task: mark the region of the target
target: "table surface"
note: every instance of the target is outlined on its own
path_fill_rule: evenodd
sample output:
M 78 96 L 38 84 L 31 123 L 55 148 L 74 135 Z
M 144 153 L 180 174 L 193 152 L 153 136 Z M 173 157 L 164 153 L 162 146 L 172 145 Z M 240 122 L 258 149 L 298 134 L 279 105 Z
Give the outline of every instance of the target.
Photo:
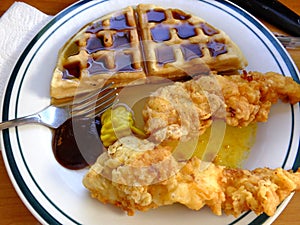
M 0 224 L 20 224 L 25 225 L 40 224 L 28 210 L 22 202 L 15 191 L 11 183 L 7 174 L 3 161 L 2 154 L 0 158 Z M 276 220 L 273 224 L 276 225 L 298 225 L 300 218 L 300 193 L 296 193 L 286 208 L 280 216 Z M 45 13 L 50 15 L 54 15 L 69 5 L 75 2 L 77 0 L 23 0 L 23 2 L 27 3 L 35 7 Z M 285 4 L 293 10 L 299 14 L 300 14 L 300 1 L 281 0 L 281 2 Z M 288 50 L 293 59 L 298 67 L 300 69 L 300 50 Z M 13 4 L 14 0 L 6 0 L 1 2 L 0 7 L 0 16 Z M 265 23 L 270 30 L 283 33 L 283 32 L 271 25 L 263 21 L 261 22 Z

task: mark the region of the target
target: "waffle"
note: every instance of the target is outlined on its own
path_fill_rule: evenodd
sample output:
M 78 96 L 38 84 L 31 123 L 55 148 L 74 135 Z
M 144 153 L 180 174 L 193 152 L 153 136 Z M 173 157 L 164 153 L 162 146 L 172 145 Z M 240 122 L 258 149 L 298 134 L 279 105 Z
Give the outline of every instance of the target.
M 51 94 L 53 104 L 63 104 L 71 100 L 75 95 L 82 94 L 98 88 L 102 86 L 106 83 L 113 82 L 118 86 L 124 86 L 128 84 L 137 84 L 144 83 L 146 76 L 142 64 L 142 58 L 133 7 L 128 7 L 120 11 L 106 16 L 89 24 L 84 27 L 64 45 L 60 51 L 57 66 L 54 72 L 51 84 Z
M 58 62 L 53 74 L 50 93 L 53 104 L 62 104 L 68 102 L 76 95 L 91 91 L 109 82 L 113 81 L 117 87 L 129 85 L 142 84 L 150 80 L 151 82 L 156 79 L 145 79 L 149 76 L 160 77 L 174 80 L 178 80 L 188 75 L 204 74 L 212 70 L 219 72 L 242 69 L 247 65 L 247 61 L 238 47 L 224 32 L 212 26 L 200 18 L 177 9 L 167 9 L 151 4 L 140 4 L 135 8 L 129 7 L 96 20 L 85 26 L 66 43 L 59 52 Z
M 159 6 L 148 4 L 142 4 L 137 6 L 137 11 L 143 42 L 148 73 L 153 76 L 160 76 L 172 79 L 176 76 L 188 74 L 191 75 L 203 73 L 203 65 L 207 65 L 209 69 L 220 72 L 225 71 L 241 69 L 248 64 L 242 53 L 235 43 L 222 31 L 212 26 L 202 19 L 193 15 L 189 14 L 178 9 L 165 9 Z

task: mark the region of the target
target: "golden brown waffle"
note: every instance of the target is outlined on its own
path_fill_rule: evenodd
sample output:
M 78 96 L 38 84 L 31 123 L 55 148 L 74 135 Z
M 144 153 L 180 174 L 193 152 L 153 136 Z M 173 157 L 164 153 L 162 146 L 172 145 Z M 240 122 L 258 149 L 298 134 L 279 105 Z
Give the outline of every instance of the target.
M 206 73 L 211 69 L 219 72 L 242 69 L 247 65 L 247 61 L 239 49 L 224 32 L 215 28 L 207 23 L 202 19 L 177 9 L 167 9 L 151 4 L 139 4 L 135 10 L 129 7 L 101 18 L 85 26 L 64 45 L 59 54 L 58 62 L 51 83 L 51 94 L 53 104 L 60 104 L 70 101 L 75 95 L 90 91 L 100 87 L 109 81 L 114 81 L 116 86 L 125 86 L 129 84 L 141 84 L 146 82 L 146 77 L 150 76 L 163 77 L 169 79 L 181 79 L 185 76 Z
M 159 6 L 148 4 L 142 4 L 137 6 L 137 11 L 145 53 L 145 60 L 147 65 L 148 73 L 153 76 L 160 76 L 170 78 L 186 74 L 193 75 L 203 73 L 203 64 L 208 66 L 212 70 L 220 72 L 225 71 L 241 69 L 248 64 L 242 53 L 235 43 L 222 31 L 212 26 L 202 19 L 193 15 L 189 14 L 178 9 L 165 9 Z
M 111 81 L 115 82 L 116 86 L 124 86 L 130 83 L 135 84 L 144 83 L 146 76 L 142 64 L 141 53 L 133 7 L 127 7 L 121 11 L 116 12 L 89 24 L 83 28 L 67 42 L 60 52 L 57 67 L 54 72 L 53 78 L 51 84 L 51 95 L 53 104 L 62 104 L 72 99 L 77 94 L 81 94 L 92 90 L 98 88 Z

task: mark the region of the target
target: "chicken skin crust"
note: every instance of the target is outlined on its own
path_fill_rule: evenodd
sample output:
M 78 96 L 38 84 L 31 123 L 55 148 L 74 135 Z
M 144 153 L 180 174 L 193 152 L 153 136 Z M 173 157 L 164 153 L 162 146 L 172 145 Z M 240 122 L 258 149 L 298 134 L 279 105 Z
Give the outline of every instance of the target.
M 218 75 L 200 76 L 186 82 L 175 82 L 174 84 L 160 88 L 151 95 L 145 105 L 143 111 L 143 115 L 145 123 L 145 129 L 148 134 L 154 134 L 155 138 L 159 140 L 166 138 L 170 138 L 177 139 L 185 136 L 194 134 L 198 135 L 204 133 L 207 128 L 210 127 L 214 119 L 224 119 L 228 125 L 239 127 L 243 127 L 248 125 L 253 122 L 263 122 L 267 121 L 271 106 L 276 103 L 279 99 L 284 102 L 294 104 L 300 101 L 300 85 L 291 78 L 274 72 L 263 73 L 257 72 L 245 72 L 241 75 L 222 76 Z
M 102 153 L 83 179 L 84 186 L 89 190 L 92 197 L 97 199 L 101 202 L 112 204 L 126 211 L 128 215 L 134 215 L 134 211 L 145 211 L 162 206 L 179 203 L 193 210 L 199 210 L 205 206 L 209 207 L 215 215 L 220 215 L 224 213 L 230 215 L 237 216 L 246 211 L 251 210 L 258 214 L 265 213 L 270 216 L 274 215 L 278 205 L 293 192 L 300 189 L 300 170 L 294 172 L 285 170 L 281 168 L 258 168 L 251 171 L 246 169 L 230 168 L 203 161 L 196 157 L 192 156 L 182 158 L 166 140 L 176 140 L 203 133 L 211 124 L 214 119 L 222 119 L 232 126 L 246 126 L 253 122 L 262 122 L 267 120 L 271 105 L 275 103 L 280 99 L 284 102 L 294 104 L 300 101 L 300 86 L 291 78 L 272 72 L 263 74 L 258 72 L 245 73 L 241 75 L 224 76 L 218 75 L 200 76 L 186 82 L 176 82 L 172 85 L 160 88 L 151 95 L 145 105 L 143 112 L 146 132 L 151 135 L 146 139 L 140 139 L 134 136 L 129 136 L 121 138 L 107 148 L 109 149 Z
M 294 172 L 285 170 L 281 168 L 274 169 L 264 168 L 258 168 L 252 171 L 241 169 L 233 169 L 202 161 L 196 157 L 183 161 L 175 159 L 169 146 L 155 146 L 146 140 L 140 140 L 132 136 L 121 139 L 109 147 L 108 151 L 102 154 L 84 177 L 83 184 L 90 192 L 91 196 L 103 203 L 109 203 L 121 208 L 129 215 L 134 215 L 135 211 L 145 211 L 162 206 L 180 203 L 193 210 L 199 210 L 205 206 L 209 207 L 215 215 L 219 215 L 223 213 L 237 216 L 246 211 L 251 210 L 258 214 L 265 213 L 270 216 L 274 215 L 277 207 L 282 201 L 294 191 L 300 189 L 300 171 Z

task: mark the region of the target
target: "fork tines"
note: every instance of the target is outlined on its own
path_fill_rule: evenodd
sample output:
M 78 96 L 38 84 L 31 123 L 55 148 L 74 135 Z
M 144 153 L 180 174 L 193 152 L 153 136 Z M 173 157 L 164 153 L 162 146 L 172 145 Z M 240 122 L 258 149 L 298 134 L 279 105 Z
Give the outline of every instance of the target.
M 98 116 L 106 110 L 115 104 L 116 100 L 117 95 L 118 97 L 117 88 L 110 88 L 112 87 L 114 83 L 111 83 L 98 90 L 79 97 L 75 97 L 74 100 L 72 107 L 72 116 L 79 116 L 88 117 L 92 118 Z

